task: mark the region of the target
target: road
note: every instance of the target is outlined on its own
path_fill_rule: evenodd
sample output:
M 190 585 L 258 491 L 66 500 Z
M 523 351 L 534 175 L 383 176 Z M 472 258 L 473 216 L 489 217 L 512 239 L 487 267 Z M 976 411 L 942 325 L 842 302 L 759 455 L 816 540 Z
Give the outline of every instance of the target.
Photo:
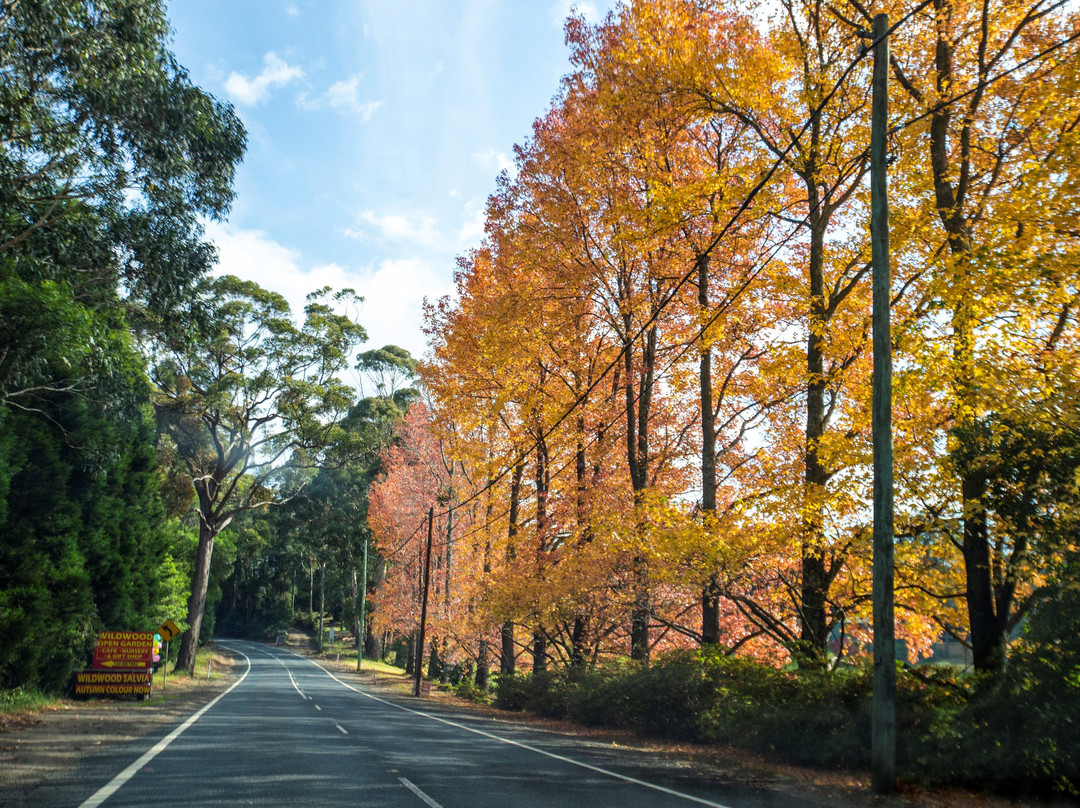
M 37 795 L 48 804 L 114 808 L 154 806 L 381 806 L 389 808 L 530 808 L 544 806 L 619 806 L 627 808 L 689 808 L 695 805 L 753 808 L 811 805 L 792 798 L 702 778 L 683 765 L 584 739 L 499 721 L 423 700 L 378 696 L 338 678 L 307 659 L 280 648 L 231 640 L 218 643 L 244 657 L 244 677 L 221 697 L 163 738 L 143 740 L 141 747 L 123 746 L 88 762 L 62 793 Z

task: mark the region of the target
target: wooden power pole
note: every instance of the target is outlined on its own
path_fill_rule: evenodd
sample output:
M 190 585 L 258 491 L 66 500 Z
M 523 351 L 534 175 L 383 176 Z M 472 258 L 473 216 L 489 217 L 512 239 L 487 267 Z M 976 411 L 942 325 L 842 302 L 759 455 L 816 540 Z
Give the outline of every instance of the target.
M 893 792 L 896 783 L 894 576 L 893 450 L 891 413 L 892 375 L 890 314 L 891 294 L 887 183 L 888 80 L 889 62 L 889 15 L 880 13 L 873 18 L 873 42 L 874 56 L 872 86 L 871 155 L 871 241 L 872 245 L 873 333 L 872 421 L 874 482 L 873 501 L 873 639 L 874 669 L 872 719 L 872 789 L 879 794 Z

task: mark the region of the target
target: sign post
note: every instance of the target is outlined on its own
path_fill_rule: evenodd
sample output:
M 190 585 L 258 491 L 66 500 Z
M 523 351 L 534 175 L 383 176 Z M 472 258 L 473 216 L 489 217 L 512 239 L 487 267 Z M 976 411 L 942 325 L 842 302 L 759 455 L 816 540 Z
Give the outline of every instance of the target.
M 161 659 L 160 653 L 161 643 L 165 644 L 165 667 L 163 671 L 163 688 L 167 679 L 167 669 L 169 641 L 181 632 L 173 620 L 167 620 L 155 631 L 100 631 L 93 653 L 92 670 L 77 673 L 74 688 L 75 695 L 93 695 L 114 696 L 133 695 L 144 697 L 151 695 L 153 683 L 153 664 Z
M 163 667 L 163 690 L 167 684 L 167 670 L 169 655 L 169 644 L 172 639 L 181 633 L 179 627 L 170 619 L 166 619 L 161 626 L 158 627 L 157 632 L 161 637 L 165 645 L 165 651 Z

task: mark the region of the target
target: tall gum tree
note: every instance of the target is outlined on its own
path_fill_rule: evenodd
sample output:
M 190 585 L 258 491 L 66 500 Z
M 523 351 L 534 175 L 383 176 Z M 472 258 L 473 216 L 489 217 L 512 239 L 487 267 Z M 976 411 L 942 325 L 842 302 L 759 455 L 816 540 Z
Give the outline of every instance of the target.
M 245 150 L 245 131 L 230 107 L 193 85 L 169 48 L 170 33 L 163 3 L 153 0 L 118 0 L 104 4 L 82 0 L 0 3 L 0 130 L 0 384 L 0 420 L 8 409 L 34 409 L 34 401 L 58 394 L 86 396 L 107 407 L 123 398 L 117 334 L 144 321 L 177 318 L 194 287 L 212 264 L 212 251 L 201 242 L 200 217 L 223 218 L 231 202 L 233 173 Z
M 337 375 L 347 368 L 352 350 L 367 336 L 361 326 L 334 307 L 349 307 L 358 300 L 349 289 L 329 298 L 329 288 L 308 295 L 303 326 L 297 326 L 283 297 L 231 275 L 206 280 L 200 301 L 209 313 L 209 327 L 197 340 L 185 334 L 166 334 L 151 346 L 155 407 L 160 427 L 195 490 L 199 540 L 187 616 L 188 628 L 181 643 L 177 667 L 193 672 L 206 598 L 215 537 L 242 511 L 278 504 L 289 494 L 278 483 L 299 469 L 312 468 L 325 461 L 353 398 L 352 391 Z

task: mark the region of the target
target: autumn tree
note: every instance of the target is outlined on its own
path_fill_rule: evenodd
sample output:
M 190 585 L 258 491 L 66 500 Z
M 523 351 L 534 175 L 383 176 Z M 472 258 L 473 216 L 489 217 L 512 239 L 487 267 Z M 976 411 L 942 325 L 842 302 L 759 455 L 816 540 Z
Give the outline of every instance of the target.
M 1006 643 L 1039 591 L 1027 533 L 993 505 L 1004 469 L 995 448 L 1014 441 L 1016 424 L 1031 419 L 1049 432 L 1060 430 L 1057 400 L 1074 383 L 1071 366 L 1076 334 L 1073 270 L 1076 248 L 1075 142 L 1076 20 L 1072 13 L 1053 2 L 1010 2 L 978 5 L 936 0 L 925 12 L 899 3 L 890 12 L 908 22 L 898 31 L 892 59 L 894 94 L 910 111 L 910 121 L 895 128 L 918 156 L 907 182 L 922 195 L 922 258 L 933 270 L 926 308 L 942 314 L 926 321 L 925 339 L 912 348 L 928 372 L 926 383 L 946 405 L 949 454 L 938 458 L 949 485 L 937 495 L 920 488 L 930 506 L 925 521 L 947 538 L 943 554 L 954 544 L 961 556 L 969 638 L 977 670 L 995 670 L 1004 666 Z M 851 0 L 849 25 L 866 24 L 870 10 Z

